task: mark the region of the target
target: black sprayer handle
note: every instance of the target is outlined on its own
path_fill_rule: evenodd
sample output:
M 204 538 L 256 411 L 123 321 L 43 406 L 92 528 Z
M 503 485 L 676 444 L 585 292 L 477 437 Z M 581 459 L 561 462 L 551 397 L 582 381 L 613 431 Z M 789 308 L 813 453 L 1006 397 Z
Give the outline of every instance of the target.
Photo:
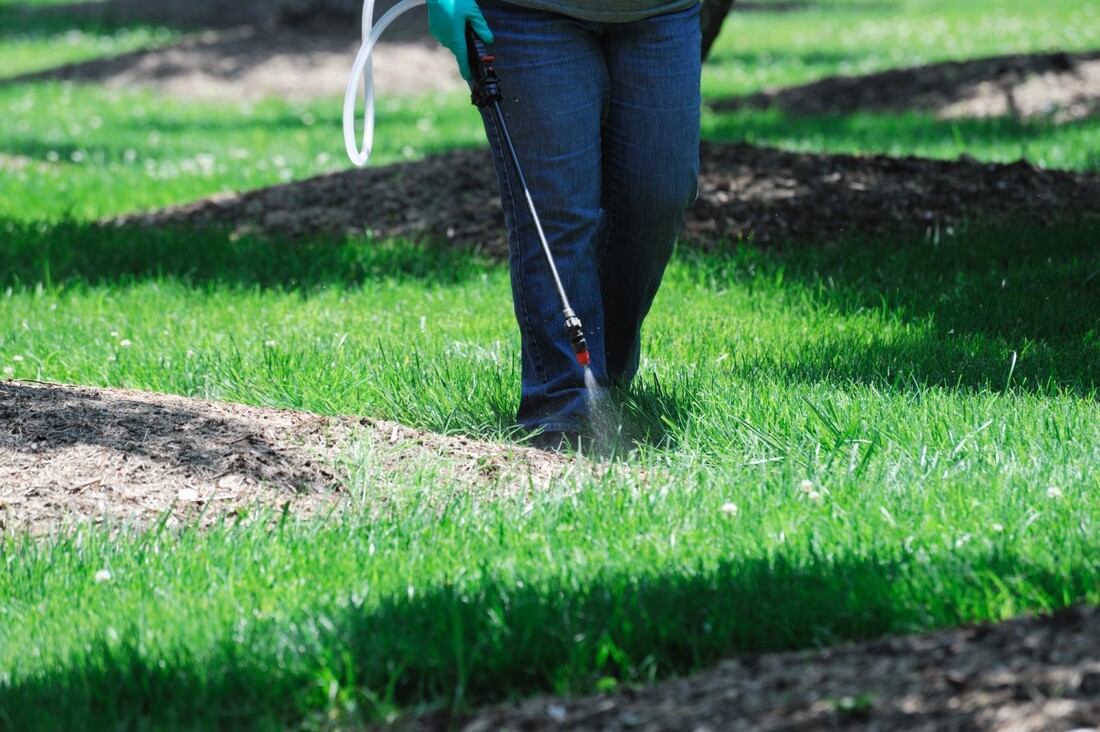
M 499 88 L 499 81 L 493 65 L 494 57 L 488 52 L 484 43 L 468 23 L 465 28 L 468 61 L 473 78 L 473 85 L 471 95 L 471 99 L 474 105 L 480 107 L 486 107 L 495 102 L 500 102 L 502 98 Z

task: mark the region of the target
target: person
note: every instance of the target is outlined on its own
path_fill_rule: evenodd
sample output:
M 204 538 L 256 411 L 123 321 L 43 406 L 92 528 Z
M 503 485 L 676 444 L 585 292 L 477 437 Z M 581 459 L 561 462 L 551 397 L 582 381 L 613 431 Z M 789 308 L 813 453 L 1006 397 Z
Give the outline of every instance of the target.
M 687 209 L 697 196 L 700 103 L 700 28 L 698 0 L 427 0 L 430 32 L 456 56 L 463 78 L 470 79 L 464 30 L 467 24 L 489 45 L 503 97 L 502 111 L 570 304 L 584 325 L 594 378 L 601 387 L 628 385 L 639 369 L 642 325 L 658 290 Z M 595 432 L 583 367 L 578 363 L 562 318 L 562 307 L 522 191 L 491 114 L 482 109 L 507 227 L 513 305 L 521 336 L 521 388 L 517 422 L 533 434 L 533 444 L 548 449 L 576 448 Z

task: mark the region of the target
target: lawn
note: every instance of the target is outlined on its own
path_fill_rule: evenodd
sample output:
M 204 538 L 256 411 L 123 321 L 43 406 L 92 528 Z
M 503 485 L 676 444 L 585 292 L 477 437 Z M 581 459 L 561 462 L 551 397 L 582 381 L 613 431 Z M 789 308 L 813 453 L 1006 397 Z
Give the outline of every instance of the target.
M 714 254 L 682 241 L 646 327 L 646 355 L 635 387 L 613 396 L 617 418 L 646 441 L 641 451 L 611 464 L 563 468 L 544 492 L 505 490 L 490 477 L 474 492 L 449 491 L 441 459 L 390 467 L 367 441 L 350 449 L 340 465 L 349 500 L 323 522 L 262 513 L 228 518 L 211 529 L 91 525 L 41 538 L 6 530 L 0 542 L 0 730 L 167 729 L 350 729 L 417 708 L 455 709 L 535 692 L 603 691 L 699 670 L 737 653 L 799 648 L 1100 603 L 1100 402 L 1100 255 L 1095 218 L 1036 225 L 975 221 L 951 238 L 849 239 L 766 250 L 741 242 Z M 247 235 L 99 228 L 96 218 L 343 169 L 338 101 L 211 106 L 65 83 L 0 85 L 0 373 L 7 377 L 140 389 L 315 412 L 389 419 L 434 432 L 501 443 L 512 440 L 519 356 L 506 271 L 471 254 L 361 238 L 281 242 Z M 799 12 L 747 12 L 732 19 L 705 74 L 706 97 L 941 59 L 1100 45 L 1100 5 L 1060 0 L 1043 4 L 841 1 Z M 1064 125 L 996 120 L 944 123 L 915 115 L 787 120 L 770 111 L 707 116 L 705 136 L 810 149 L 1034 161 L 1048 166 L 1096 171 L 1097 121 Z M 381 100 L 377 160 L 390 162 L 483 142 L 468 100 L 457 96 Z M 69 60 L 64 28 L 26 28 L 0 37 L 0 57 L 29 70 Z M 163 39 L 166 32 L 139 28 L 126 38 Z M 119 28 L 80 30 L 116 38 Z

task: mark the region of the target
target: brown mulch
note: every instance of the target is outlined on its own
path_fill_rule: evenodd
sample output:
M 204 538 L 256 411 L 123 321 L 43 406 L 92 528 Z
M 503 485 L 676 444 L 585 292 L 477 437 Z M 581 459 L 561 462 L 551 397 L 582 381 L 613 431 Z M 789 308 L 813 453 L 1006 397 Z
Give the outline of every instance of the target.
M 376 419 L 333 418 L 302 412 L 202 400 L 146 392 L 21 381 L 0 381 L 0 531 L 27 531 L 36 535 L 85 522 L 144 528 L 165 515 L 171 526 L 196 521 L 204 524 L 257 509 L 286 510 L 298 517 L 319 517 L 334 511 L 378 512 L 398 497 L 381 489 L 385 481 L 371 483 L 367 493 L 349 494 L 356 456 L 367 450 L 379 475 L 398 477 L 405 468 L 423 470 L 426 463 L 439 468 L 440 488 L 430 499 L 444 502 L 455 493 L 473 494 L 488 500 L 545 488 L 563 469 L 576 468 L 577 460 L 517 445 L 440 435 Z
M 683 239 L 709 247 L 743 239 L 767 245 L 799 240 L 826 241 L 842 235 L 920 235 L 953 228 L 967 221 L 1005 219 L 1051 222 L 1069 216 L 1100 216 L 1100 176 L 1040 169 L 1023 162 L 1008 165 L 981 163 L 975 160 L 943 161 L 927 159 L 797 153 L 748 145 L 705 142 L 701 149 L 700 196 L 685 220 Z M 409 163 L 333 173 L 270 188 L 221 195 L 188 204 L 121 217 L 108 223 L 154 226 L 218 227 L 239 233 L 252 232 L 294 237 L 328 232 L 443 240 L 464 248 L 475 247 L 493 259 L 506 257 L 503 220 L 487 150 L 460 150 Z
M 398 729 L 416 732 L 453 729 L 462 732 L 489 732 L 550 730 L 656 732 L 751 730 L 763 732 L 800 732 L 826 730 L 901 732 L 984 731 L 1011 732 L 1095 732 L 1100 710 L 1100 608 L 1073 608 L 1051 615 L 808 651 L 751 655 L 729 660 L 709 671 L 643 688 L 580 698 L 542 697 L 490 707 L 456 720 L 440 713 L 411 716 L 397 724 Z

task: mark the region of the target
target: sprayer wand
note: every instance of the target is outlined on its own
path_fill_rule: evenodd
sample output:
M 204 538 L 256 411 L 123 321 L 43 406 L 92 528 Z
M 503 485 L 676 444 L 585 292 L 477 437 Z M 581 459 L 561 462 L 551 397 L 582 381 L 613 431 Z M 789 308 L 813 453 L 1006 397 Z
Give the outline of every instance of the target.
M 493 65 L 494 57 L 488 53 L 484 44 L 468 24 L 466 36 L 470 66 L 473 77 L 472 103 L 480 108 L 489 108 L 510 156 L 519 183 L 522 190 L 562 305 L 565 323 L 578 363 L 583 366 L 589 365 L 589 354 L 581 322 L 570 305 L 523 173 L 517 154 L 506 125 L 500 105 L 502 98 L 498 85 L 499 81 Z

